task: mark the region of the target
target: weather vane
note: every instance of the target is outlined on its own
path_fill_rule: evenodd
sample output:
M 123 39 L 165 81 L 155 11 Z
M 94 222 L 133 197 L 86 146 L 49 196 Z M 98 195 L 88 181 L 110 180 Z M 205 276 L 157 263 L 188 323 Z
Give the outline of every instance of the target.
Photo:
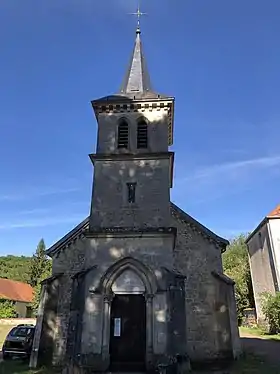
M 136 15 L 138 19 L 137 24 L 137 32 L 140 33 L 140 20 L 143 15 L 147 15 L 147 13 L 144 13 L 140 11 L 140 2 L 139 0 L 137 12 L 131 13 L 129 14 L 134 15 Z

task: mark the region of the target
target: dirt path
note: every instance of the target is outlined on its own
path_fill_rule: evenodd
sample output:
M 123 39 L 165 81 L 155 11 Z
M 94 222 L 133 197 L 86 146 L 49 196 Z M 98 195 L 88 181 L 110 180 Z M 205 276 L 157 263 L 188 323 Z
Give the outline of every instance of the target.
M 272 363 L 280 365 L 280 341 L 271 340 L 249 334 L 244 333 L 240 333 L 242 345 L 244 350 L 251 353 L 255 354 L 259 356 L 263 356 L 265 359 Z

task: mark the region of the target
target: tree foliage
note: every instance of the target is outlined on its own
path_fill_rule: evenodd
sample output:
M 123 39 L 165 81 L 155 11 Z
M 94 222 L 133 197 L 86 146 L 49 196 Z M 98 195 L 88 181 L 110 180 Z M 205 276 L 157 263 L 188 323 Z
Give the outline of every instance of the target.
M 36 251 L 32 257 L 7 255 L 9 256 L 0 256 L 0 278 L 6 278 L 30 284 L 34 289 L 34 301 L 32 307 L 33 311 L 36 311 L 38 307 L 40 299 L 41 281 L 49 277 L 51 274 L 52 261 L 45 255 L 45 244 L 43 239 L 41 239 L 37 247 Z M 0 301 L 0 318 L 10 318 L 16 315 L 15 309 L 13 303 L 7 300 Z
M 0 278 L 6 278 L 27 283 L 29 282 L 29 272 L 31 260 L 31 257 L 19 256 L 15 256 L 10 255 L 6 256 L 1 256 L 0 259 Z
M 237 311 L 239 322 L 241 322 L 243 315 L 244 309 L 250 307 L 254 307 L 254 300 L 252 286 L 247 248 L 245 241 L 246 239 L 246 235 L 242 234 L 232 240 L 226 251 L 223 255 L 223 265 L 225 274 L 227 275 L 235 281 L 235 292 L 237 307 Z
M 8 300 L 1 299 L 0 302 L 0 318 L 15 318 L 16 316 L 16 312 L 14 304 L 12 301 Z
M 262 310 L 264 314 L 266 321 L 268 324 L 269 333 L 274 334 L 280 333 L 280 292 L 276 292 L 276 294 L 275 295 L 268 293 L 263 293 L 262 298 Z
M 41 283 L 44 279 L 48 278 L 51 274 L 51 266 L 52 266 L 51 262 L 47 257 L 45 253 L 46 247 L 43 239 L 41 239 L 33 256 L 31 260 L 29 276 L 29 281 L 30 285 L 34 288 L 34 299 L 32 307 L 35 312 L 37 311 L 39 305 L 40 299 L 41 287 Z

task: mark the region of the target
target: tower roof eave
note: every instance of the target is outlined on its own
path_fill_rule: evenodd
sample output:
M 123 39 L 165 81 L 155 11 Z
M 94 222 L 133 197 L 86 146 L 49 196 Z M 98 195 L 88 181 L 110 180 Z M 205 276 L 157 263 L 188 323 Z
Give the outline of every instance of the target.
M 91 101 L 92 105 L 108 104 L 123 103 L 130 103 L 140 101 L 162 101 L 166 100 L 171 101 L 175 101 L 175 98 L 171 96 L 165 95 L 150 92 L 140 93 L 136 93 L 136 92 L 133 94 L 120 94 L 122 93 L 111 95 L 105 96 Z

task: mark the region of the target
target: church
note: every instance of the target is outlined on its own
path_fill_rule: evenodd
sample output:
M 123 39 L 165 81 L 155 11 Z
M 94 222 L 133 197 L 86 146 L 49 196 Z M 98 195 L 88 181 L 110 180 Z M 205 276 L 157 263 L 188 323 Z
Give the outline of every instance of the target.
M 153 371 L 188 361 L 190 366 L 233 359 L 240 355 L 240 346 L 233 281 L 223 274 L 222 255 L 228 245 L 228 241 L 216 235 L 170 201 L 170 190 L 173 184 L 174 153 L 168 149 L 173 143 L 174 111 L 174 97 L 160 94 L 152 88 L 141 41 L 141 31 L 138 25 L 135 43 L 130 63 L 121 87 L 116 94 L 91 101 L 98 126 L 96 153 L 88 155 L 94 167 L 94 177 L 90 213 L 88 217 L 60 240 L 47 250 L 46 254 L 53 259 L 52 276 L 43 282 L 30 366 L 50 365 L 60 367 L 67 373 L 76 373 L 124 371 L 137 372 Z

